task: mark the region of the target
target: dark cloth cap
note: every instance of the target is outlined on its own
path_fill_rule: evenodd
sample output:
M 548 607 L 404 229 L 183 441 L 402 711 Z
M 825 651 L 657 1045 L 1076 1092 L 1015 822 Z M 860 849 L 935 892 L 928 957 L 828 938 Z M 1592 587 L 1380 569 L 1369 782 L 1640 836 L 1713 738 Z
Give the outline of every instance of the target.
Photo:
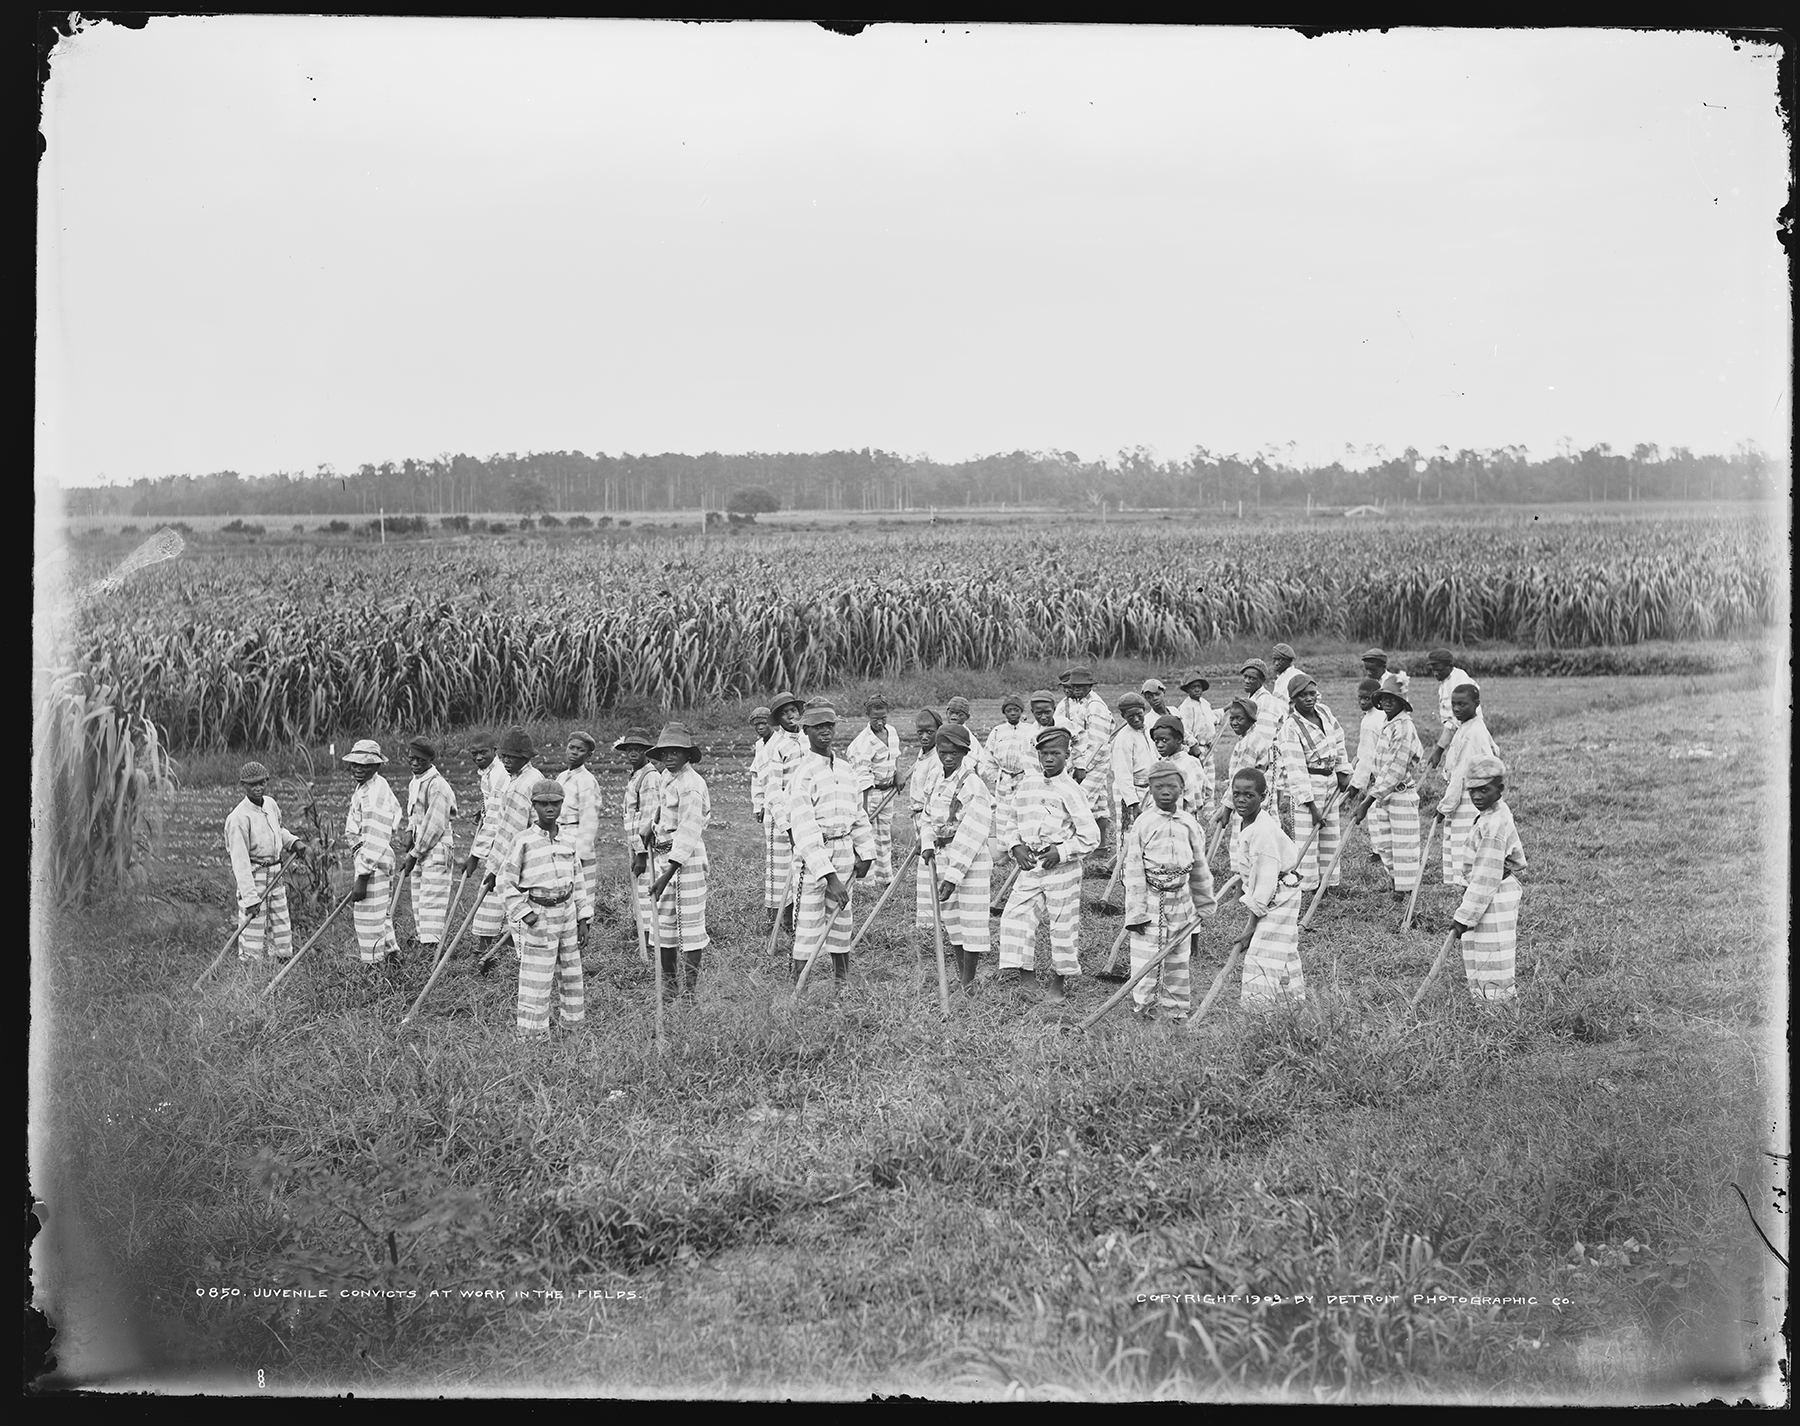
M 597 741 L 593 735 L 583 730 L 575 730 L 569 736 L 570 741 L 577 740 L 582 742 L 591 753 L 597 746 Z
M 1069 730 L 1060 726 L 1041 728 L 1034 739 L 1034 746 L 1044 747 L 1060 739 L 1072 743 L 1072 736 Z
M 1151 729 L 1152 732 L 1166 728 L 1171 730 L 1185 741 L 1186 729 L 1180 718 L 1173 714 L 1165 714 L 1157 718 Z
M 1427 653 L 1427 661 L 1440 661 L 1448 663 L 1454 663 L 1454 655 L 1446 648 L 1434 648 Z
M 1248 698 L 1238 697 L 1230 701 L 1225 707 L 1228 714 L 1233 708 L 1242 710 L 1253 726 L 1258 718 L 1258 710 L 1256 704 Z
M 498 751 L 501 755 L 522 756 L 528 758 L 535 756 L 536 751 L 532 738 L 523 727 L 514 726 L 507 729 L 499 744 Z
M 1142 710 L 1147 710 L 1148 706 L 1147 702 L 1141 694 L 1133 692 L 1128 692 L 1118 700 L 1118 709 L 1122 713 L 1128 708 L 1135 707 Z
M 621 750 L 631 747 L 649 748 L 653 746 L 654 740 L 647 727 L 639 725 L 630 727 L 613 745 L 614 750 Z
M 420 737 L 410 740 L 407 745 L 408 751 L 418 753 L 434 764 L 437 760 L 438 754 L 436 747 L 426 739 Z
M 838 721 L 836 711 L 828 704 L 820 704 L 806 708 L 801 720 L 803 728 L 811 728 L 816 726 L 833 725 Z
M 934 729 L 942 725 L 944 721 L 942 717 L 932 709 L 926 708 L 918 711 L 915 717 L 915 728 L 922 728 L 928 724 Z
M 960 725 L 946 723 L 936 731 L 935 747 L 940 750 L 948 746 L 953 746 L 965 752 L 971 750 L 972 740 L 966 728 Z

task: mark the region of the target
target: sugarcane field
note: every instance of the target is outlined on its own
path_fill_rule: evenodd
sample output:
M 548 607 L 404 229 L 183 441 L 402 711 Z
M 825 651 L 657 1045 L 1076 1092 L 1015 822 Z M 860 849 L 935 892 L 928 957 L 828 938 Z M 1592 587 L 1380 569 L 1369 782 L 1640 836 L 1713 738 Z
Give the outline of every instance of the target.
M 1157 346 L 1182 391 L 1114 342 L 1134 284 L 1181 270 L 1152 239 L 1092 228 L 1104 283 L 1064 249 L 1069 385 L 1039 360 L 1023 282 L 978 236 L 939 267 L 924 185 L 1057 243 L 1040 192 L 1162 194 L 1133 163 L 1254 185 L 1253 164 L 1312 178 L 1451 162 L 1432 135 L 1385 119 L 1381 84 L 1418 95 L 1501 176 L 1526 140 L 1437 76 L 1470 65 L 1469 94 L 1532 92 L 1563 54 L 1610 74 L 1606 115 L 1565 93 L 1541 100 L 1599 153 L 1639 154 L 1622 125 L 1683 77 L 1731 99 L 1707 190 L 1777 201 L 1770 45 L 1690 35 L 1360 33 L 1022 28 L 153 17 L 145 27 L 64 15 L 41 38 L 47 158 L 70 227 L 40 233 L 40 431 L 33 609 L 26 1391 L 34 1395 L 1505 1405 L 1787 1404 L 1789 781 L 1791 770 L 1791 463 L 1762 408 L 1789 383 L 1787 328 L 1711 382 L 1709 296 L 1686 301 L 1674 256 L 1666 332 L 1590 325 L 1581 376 L 1543 350 L 1513 386 L 1448 356 L 1428 299 L 1435 229 L 1368 210 L 1391 247 L 1381 351 L 1361 354 L 1348 277 L 1286 320 L 1381 376 L 1346 396 L 1316 352 L 1265 353 L 1232 303 L 1207 308 L 1244 355 Z M 739 313 L 706 264 L 790 261 L 749 215 L 822 255 L 911 233 L 877 283 Z M 127 300 L 99 261 L 116 221 L 153 234 L 158 212 L 194 245 Z M 1169 119 L 1278 103 L 1295 113 L 1232 160 L 1191 155 Z M 541 258 L 498 261 L 478 196 L 550 202 Z M 1515 238 L 1511 262 L 1599 314 L 1622 278 L 1597 254 L 1579 283 Z M 943 382 L 908 385 L 909 302 L 995 369 L 941 347 Z M 288 350 L 198 348 L 293 290 Z M 910 446 L 999 451 L 1029 424 L 1056 448 L 951 459 L 846 444 L 851 421 Z M 1634 341 L 1686 377 L 1617 396 L 1597 372 L 1639 360 Z M 1123 429 L 1235 448 L 1083 458 Z M 327 353 L 307 334 L 339 306 L 289 249 L 364 302 Z M 1537 299 L 1504 263 L 1456 319 Z M 633 281 L 557 246 L 557 204 Z M 535 448 L 331 466 L 325 451 Z M 237 297 L 206 289 L 238 241 L 258 256 Z M 816 338 L 895 303 L 870 349 Z M 1706 226 L 1719 271 L 1771 272 Z M 564 407 L 620 455 L 565 449 Z M 357 193 L 357 222 L 335 227 L 308 195 Z M 1631 264 L 1676 240 L 1627 225 Z

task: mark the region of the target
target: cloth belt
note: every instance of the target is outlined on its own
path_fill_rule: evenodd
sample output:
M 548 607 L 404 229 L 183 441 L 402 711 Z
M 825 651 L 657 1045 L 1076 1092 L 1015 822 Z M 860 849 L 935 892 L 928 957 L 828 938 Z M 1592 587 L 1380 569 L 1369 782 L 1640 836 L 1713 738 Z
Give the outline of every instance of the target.
M 253 866 L 276 866 L 280 864 L 280 857 L 271 859 L 253 857 L 251 859 Z
M 565 904 L 573 894 L 573 887 L 553 896 L 535 889 L 528 890 L 528 898 L 532 904 L 545 907 L 555 907 Z
M 897 784 L 897 779 L 891 779 L 884 782 L 876 782 L 872 784 L 872 790 L 883 791 L 887 791 L 896 788 Z
M 672 841 L 653 842 L 653 850 L 659 853 L 665 853 L 672 849 Z
M 821 833 L 821 839 L 828 842 L 842 840 L 851 836 L 851 832 L 847 830 L 841 833 L 833 834 Z
M 1307 771 L 1311 774 L 1322 776 L 1330 775 L 1335 772 L 1335 765 L 1328 765 L 1320 767 L 1308 765 Z

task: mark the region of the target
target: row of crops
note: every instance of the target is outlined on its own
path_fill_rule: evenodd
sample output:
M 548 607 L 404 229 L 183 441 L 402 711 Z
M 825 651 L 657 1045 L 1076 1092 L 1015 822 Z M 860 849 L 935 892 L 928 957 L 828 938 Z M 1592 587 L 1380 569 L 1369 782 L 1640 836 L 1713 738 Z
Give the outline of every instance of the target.
M 1335 637 L 1415 650 L 1432 643 L 1576 647 L 1745 636 L 1774 625 L 1785 613 L 1785 553 L 1769 523 L 1740 517 L 1350 527 L 1219 533 L 1140 527 L 791 534 L 738 542 L 669 538 L 603 548 L 429 546 L 365 550 L 267 549 L 162 565 L 87 603 L 79 623 L 77 661 L 164 727 L 174 748 L 278 745 L 348 727 L 443 727 L 471 721 L 566 716 L 637 700 L 669 707 L 930 666 L 990 666 L 1014 660 L 1125 656 L 1203 660 L 1209 644 L 1241 638 Z

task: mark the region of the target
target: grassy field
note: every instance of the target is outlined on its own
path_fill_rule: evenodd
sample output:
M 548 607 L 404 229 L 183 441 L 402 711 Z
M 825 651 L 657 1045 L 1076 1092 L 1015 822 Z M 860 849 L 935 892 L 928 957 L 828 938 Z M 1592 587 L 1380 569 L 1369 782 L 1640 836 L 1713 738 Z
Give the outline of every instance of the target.
M 1304 951 L 1310 997 L 1303 1009 L 1240 1011 L 1234 987 L 1197 1035 L 1111 1016 L 1086 1036 L 1072 1027 L 1102 996 L 1089 980 L 1063 1013 L 983 979 L 939 1021 L 929 943 L 910 936 L 910 891 L 888 903 L 840 1000 L 815 982 L 797 1007 L 764 951 L 756 829 L 732 752 L 742 725 L 701 722 L 713 800 L 711 950 L 697 1003 L 674 1012 L 666 1057 L 650 1046 L 650 983 L 621 920 L 622 852 L 606 847 L 584 1027 L 529 1049 L 512 1041 L 513 985 L 459 957 L 414 1027 L 397 1027 L 426 972 L 416 955 L 385 980 L 344 959 L 350 929 L 336 926 L 271 1001 L 235 965 L 197 995 L 188 986 L 229 930 L 229 884 L 217 830 L 236 793 L 216 784 L 183 792 L 152 895 L 55 924 L 34 978 L 34 1192 L 52 1205 L 39 1251 L 59 1258 L 70 1370 L 83 1380 L 221 1390 L 983 1397 L 1497 1401 L 1771 1400 L 1786 1286 L 1732 1184 L 1784 1252 L 1785 1118 L 1785 716 L 1764 673 L 1483 681 L 1528 858 L 1516 1012 L 1479 1014 L 1455 977 L 1414 1015 L 1405 1005 L 1440 942 L 1452 903 L 1429 865 L 1418 929 L 1402 937 L 1359 832 Z M 1351 650 L 1303 652 L 1352 735 Z M 1201 994 L 1242 914 L 1230 908 L 1206 928 L 1194 978 Z M 1083 965 L 1095 970 L 1120 922 L 1088 910 L 1082 924 Z M 1110 701 L 1146 670 L 1118 661 L 1099 668 Z M 621 767 L 601 754 L 606 804 L 617 808 Z M 340 773 L 320 790 L 340 817 L 348 786 Z M 452 780 L 469 806 L 473 775 L 459 756 Z M 999 717 L 994 696 L 976 702 L 978 729 Z

